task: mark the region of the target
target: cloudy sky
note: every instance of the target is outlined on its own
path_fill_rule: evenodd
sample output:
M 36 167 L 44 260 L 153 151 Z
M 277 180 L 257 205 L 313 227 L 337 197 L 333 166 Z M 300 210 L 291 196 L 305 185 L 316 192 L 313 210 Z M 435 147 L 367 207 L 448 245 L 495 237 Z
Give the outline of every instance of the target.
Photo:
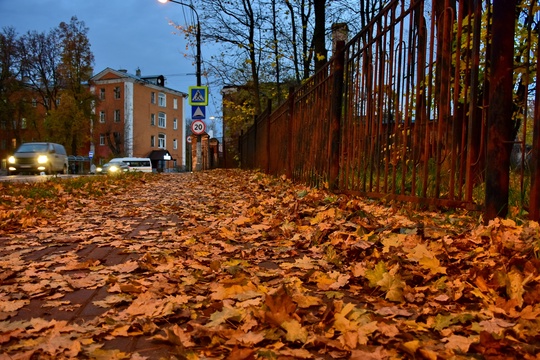
M 95 59 L 94 69 L 96 73 L 108 67 L 115 69 L 126 69 L 132 74 L 139 67 L 143 75 L 164 75 L 167 79 L 166 86 L 187 93 L 189 86 L 196 85 L 195 68 L 192 57 L 186 58 L 185 53 L 194 54 L 194 49 L 186 50 L 186 41 L 183 34 L 177 34 L 175 28 L 168 23 L 173 21 L 179 24 L 194 24 L 194 13 L 188 8 L 174 3 L 162 4 L 155 0 L 0 0 L 0 27 L 13 26 L 20 36 L 30 30 L 47 31 L 58 26 L 63 21 L 68 23 L 73 15 L 85 23 L 89 30 L 88 34 Z M 211 89 L 207 116 L 219 116 L 217 112 L 220 107 L 219 89 Z M 201 48 L 204 71 L 205 44 Z M 204 77 L 202 83 L 206 85 Z

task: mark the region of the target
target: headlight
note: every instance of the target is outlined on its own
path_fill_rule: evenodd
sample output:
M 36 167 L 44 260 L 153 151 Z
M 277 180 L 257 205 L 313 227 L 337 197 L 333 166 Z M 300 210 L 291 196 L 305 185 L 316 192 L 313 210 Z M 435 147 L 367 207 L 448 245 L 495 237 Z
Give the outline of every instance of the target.
M 16 160 L 14 156 L 10 156 L 8 159 L 8 163 L 13 164 L 17 163 L 16 162 Z
M 48 157 L 45 155 L 40 155 L 37 160 L 39 164 L 43 164 L 48 162 Z
M 96 172 L 102 172 L 103 169 L 101 167 L 97 167 L 96 170 Z
M 117 172 L 119 169 L 117 166 L 113 165 L 109 167 L 109 172 Z

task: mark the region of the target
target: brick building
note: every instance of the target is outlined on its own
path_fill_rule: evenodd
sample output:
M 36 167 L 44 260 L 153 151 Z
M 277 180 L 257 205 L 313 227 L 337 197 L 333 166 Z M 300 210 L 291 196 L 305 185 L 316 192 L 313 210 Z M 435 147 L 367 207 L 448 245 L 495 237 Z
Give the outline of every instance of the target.
M 185 166 L 185 148 L 184 103 L 187 93 L 165 87 L 165 79 L 162 75 L 156 76 L 141 76 L 139 69 L 134 76 L 125 70 L 116 70 L 107 68 L 90 78 L 90 91 L 99 99 L 95 107 L 95 117 L 92 123 L 89 151 L 93 153 L 94 163 L 102 163 L 114 157 L 151 157 L 153 168 L 160 170 L 180 169 Z

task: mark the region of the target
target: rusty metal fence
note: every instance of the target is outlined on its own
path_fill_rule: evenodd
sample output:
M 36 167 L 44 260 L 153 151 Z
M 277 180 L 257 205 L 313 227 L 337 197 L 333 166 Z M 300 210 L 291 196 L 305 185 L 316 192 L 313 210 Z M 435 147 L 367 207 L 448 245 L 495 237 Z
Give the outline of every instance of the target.
M 480 210 L 497 206 L 490 216 L 505 215 L 509 201 L 500 206 L 500 191 L 488 180 L 501 176 L 502 195 L 516 196 L 518 203 L 515 207 L 529 211 L 530 217 L 538 220 L 540 203 L 539 149 L 540 121 L 536 84 L 538 35 L 532 26 L 533 5 L 519 9 L 529 17 L 511 24 L 493 21 L 505 11 L 516 15 L 517 1 L 500 2 L 498 6 L 478 1 L 435 1 L 421 0 L 408 2 L 395 0 L 391 2 L 365 29 L 346 44 L 341 44 L 328 64 L 298 89 L 292 90 L 287 101 L 274 111 L 259 117 L 252 128 L 241 137 L 241 163 L 244 168 L 258 168 L 275 175 L 285 174 L 298 181 L 347 193 L 420 203 Z M 497 87 L 504 77 L 493 63 L 493 56 L 503 59 L 505 50 L 514 63 L 510 73 L 510 104 L 499 103 L 503 90 Z M 497 35 L 508 31 L 510 25 L 516 28 L 517 57 L 513 50 L 497 49 Z M 502 131 L 505 138 L 500 140 L 501 128 L 496 122 L 500 114 L 507 114 L 506 127 Z

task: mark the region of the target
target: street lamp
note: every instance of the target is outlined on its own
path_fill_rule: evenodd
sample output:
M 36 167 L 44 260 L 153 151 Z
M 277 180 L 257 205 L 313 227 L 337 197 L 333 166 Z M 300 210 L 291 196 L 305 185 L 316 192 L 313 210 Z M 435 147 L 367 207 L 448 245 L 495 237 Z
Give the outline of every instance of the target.
M 197 18 L 196 33 L 196 76 L 197 86 L 202 86 L 201 77 L 201 40 L 200 21 L 198 13 L 193 5 L 174 0 L 158 0 L 159 2 L 164 4 L 168 2 L 175 3 L 190 8 L 195 14 Z

